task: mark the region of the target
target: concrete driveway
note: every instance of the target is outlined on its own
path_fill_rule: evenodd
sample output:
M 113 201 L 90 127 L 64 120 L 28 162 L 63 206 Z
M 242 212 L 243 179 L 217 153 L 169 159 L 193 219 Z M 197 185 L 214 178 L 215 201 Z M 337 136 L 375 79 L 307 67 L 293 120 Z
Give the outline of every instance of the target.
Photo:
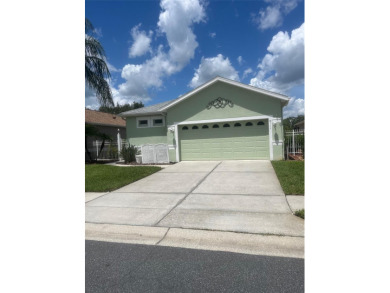
M 122 224 L 126 225 L 197 229 L 294 236 L 304 236 L 304 220 L 293 216 L 270 161 L 207 161 L 205 162 L 182 162 L 168 167 L 157 173 L 112 192 L 97 196 L 86 203 L 86 222 L 91 223 Z

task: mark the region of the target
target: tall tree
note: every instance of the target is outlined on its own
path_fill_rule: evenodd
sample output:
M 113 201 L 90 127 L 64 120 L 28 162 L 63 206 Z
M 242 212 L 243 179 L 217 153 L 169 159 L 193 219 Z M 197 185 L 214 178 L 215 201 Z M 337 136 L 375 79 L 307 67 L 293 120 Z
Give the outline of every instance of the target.
M 97 99 L 100 105 L 109 106 L 114 106 L 111 89 L 106 79 L 110 79 L 111 76 L 107 65 L 105 61 L 105 52 L 102 46 L 99 41 L 95 38 L 91 36 L 94 30 L 92 23 L 87 19 L 85 19 L 85 81 L 87 86 L 96 92 Z
M 296 117 L 291 117 L 283 119 L 283 126 L 285 131 L 293 130 L 296 123 L 303 121 L 305 119 L 304 115 L 299 115 Z
M 101 106 L 99 107 L 99 111 L 107 113 L 116 114 L 118 114 L 127 111 L 144 107 L 144 104 L 141 102 L 132 102 L 134 103 L 130 104 L 129 103 L 121 105 L 118 103 L 114 106 L 113 107 L 105 106 Z

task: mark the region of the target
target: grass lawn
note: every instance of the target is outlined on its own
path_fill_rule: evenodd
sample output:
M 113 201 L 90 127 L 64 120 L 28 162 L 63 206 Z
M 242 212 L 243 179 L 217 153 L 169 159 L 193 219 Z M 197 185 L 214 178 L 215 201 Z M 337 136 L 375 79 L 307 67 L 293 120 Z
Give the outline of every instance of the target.
M 85 165 L 85 192 L 101 192 L 110 191 L 114 190 L 138 180 L 150 175 L 160 170 L 160 167 L 148 166 L 126 167 L 109 166 L 105 165 L 94 164 L 92 165 Z
M 285 194 L 288 195 L 304 195 L 304 161 L 272 161 L 272 164 Z

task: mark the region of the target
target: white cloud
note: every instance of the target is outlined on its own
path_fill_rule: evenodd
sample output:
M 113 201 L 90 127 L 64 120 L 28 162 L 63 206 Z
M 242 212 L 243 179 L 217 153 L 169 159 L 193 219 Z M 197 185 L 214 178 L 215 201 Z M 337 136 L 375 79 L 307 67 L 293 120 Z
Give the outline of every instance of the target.
M 169 51 L 165 52 L 161 44 L 156 53 L 152 57 L 141 64 L 129 64 L 123 67 L 121 76 L 127 81 L 119 85 L 118 92 L 122 99 L 147 101 L 150 100 L 148 90 L 154 88 L 161 88 L 163 78 L 180 71 L 187 65 L 194 56 L 195 50 L 198 46 L 195 35 L 192 31 L 191 26 L 204 20 L 205 15 L 204 8 L 199 0 L 161 0 L 160 4 L 161 8 L 158 24 L 158 28 L 161 33 L 165 34 L 169 47 Z
M 237 59 L 237 60 L 240 66 L 241 64 L 242 66 L 243 60 L 242 55 L 241 57 L 240 55 Z
M 85 84 L 85 106 L 90 109 L 96 110 L 99 108 L 99 104 L 97 100 L 95 92 L 86 85 L 88 84 Z
M 103 37 L 102 30 L 101 28 L 94 28 L 93 32 L 92 32 L 95 38 L 96 37 L 98 39 L 102 38 Z
M 277 6 L 268 6 L 265 10 L 261 10 L 259 13 L 260 18 L 259 19 L 259 27 L 262 31 L 263 30 L 270 28 L 278 27 L 282 25 L 283 21 L 282 15 L 279 7 Z
M 295 98 L 291 98 L 288 105 L 283 109 L 283 117 L 286 118 L 291 117 L 295 117 L 299 115 L 304 115 L 304 99 L 293 97 Z
M 152 31 L 149 31 L 148 35 L 145 31 L 140 31 L 139 29 L 141 25 L 141 24 L 136 25 L 138 26 L 133 27 L 131 31 L 131 35 L 133 39 L 133 43 L 129 50 L 129 57 L 136 57 L 141 56 L 150 51 L 151 38 L 153 33 Z
M 215 32 L 211 32 L 210 34 L 209 32 L 209 36 L 212 38 L 215 38 L 216 34 Z
M 247 68 L 244 72 L 242 78 L 243 79 L 247 76 L 253 72 L 254 71 L 250 68 Z
M 95 91 L 91 89 L 86 85 L 85 86 L 85 106 L 90 109 L 97 110 L 99 109 L 100 105 L 98 102 Z M 139 101 L 139 99 L 132 99 L 124 98 L 119 92 L 113 85 L 114 80 L 107 80 L 111 89 L 114 104 L 118 104 L 116 103 L 123 104 L 130 103 L 130 104 L 135 101 Z
M 258 65 L 259 71 L 255 77 L 251 79 L 250 84 L 259 87 L 278 92 L 285 93 L 292 88 L 296 86 L 304 83 L 304 23 L 298 29 L 293 30 L 290 38 L 288 32 L 278 32 L 272 39 L 267 49 L 269 53 L 264 56 L 261 63 Z
M 198 23 L 204 20 L 205 14 L 204 9 L 199 0 L 162 0 L 160 4 L 163 11 L 160 14 L 158 24 L 160 31 L 166 34 L 167 40 L 170 48 L 169 53 L 169 60 L 177 66 L 178 71 L 182 69 L 193 58 L 195 50 L 199 44 L 196 41 L 196 37 L 193 33 L 191 27 L 193 23 Z
M 105 61 L 110 72 L 119 72 L 122 71 L 111 64 L 106 60 Z
M 259 29 L 264 30 L 271 28 L 275 28 L 281 26 L 283 22 L 283 15 L 286 15 L 296 8 L 297 5 L 300 0 L 265 0 L 265 2 L 270 4 L 264 9 L 260 10 L 258 16 L 254 17 L 254 21 L 258 24 Z
M 193 78 L 190 83 L 190 87 L 194 88 L 204 83 L 217 76 L 225 77 L 226 78 L 239 81 L 239 77 L 237 72 L 231 64 L 229 58 L 225 58 L 219 53 L 216 57 L 206 58 L 202 57 L 201 62 L 199 66 L 196 70 Z

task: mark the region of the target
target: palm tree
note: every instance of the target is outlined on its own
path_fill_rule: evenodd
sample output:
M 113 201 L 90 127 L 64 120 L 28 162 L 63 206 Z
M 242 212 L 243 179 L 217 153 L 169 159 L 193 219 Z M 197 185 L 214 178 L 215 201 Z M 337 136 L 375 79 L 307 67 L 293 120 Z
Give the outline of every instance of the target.
M 89 137 L 93 137 L 97 139 L 101 139 L 102 141 L 98 155 L 96 158 L 96 160 L 100 157 L 104 148 L 106 140 L 112 142 L 112 138 L 106 134 L 101 132 L 95 127 L 91 125 L 85 124 L 85 152 L 86 152 L 90 162 L 92 162 L 92 157 L 90 152 L 88 148 L 88 144 L 87 139 Z
M 94 30 L 92 23 L 87 19 L 85 19 L 85 79 L 86 85 L 95 91 L 98 100 L 100 105 L 107 106 L 114 106 L 111 90 L 109 85 L 105 78 L 110 79 L 111 76 L 107 65 L 105 61 L 105 52 L 102 46 L 98 40 L 90 35 Z

